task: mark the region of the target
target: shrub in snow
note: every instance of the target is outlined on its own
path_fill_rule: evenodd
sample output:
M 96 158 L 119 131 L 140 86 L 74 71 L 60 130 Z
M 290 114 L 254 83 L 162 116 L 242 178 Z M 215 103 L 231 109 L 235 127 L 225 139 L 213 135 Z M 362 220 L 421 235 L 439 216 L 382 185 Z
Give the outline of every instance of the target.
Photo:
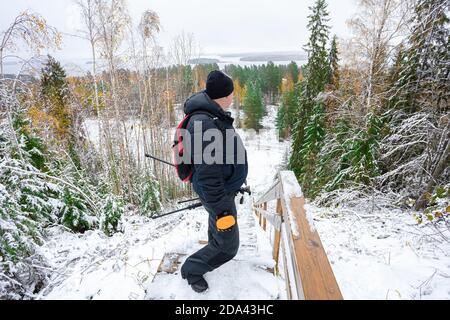
M 423 213 L 417 214 L 414 216 L 420 225 L 426 221 L 436 223 L 443 221 L 448 225 L 450 222 L 450 183 L 445 186 L 441 186 L 437 187 L 433 193 L 427 195 L 428 206 Z
M 97 218 L 89 214 L 90 210 L 88 209 L 88 205 L 86 204 L 86 200 L 76 193 L 73 192 L 67 188 L 64 188 L 63 197 L 63 206 L 61 212 L 61 216 L 60 220 L 62 224 L 73 231 L 82 233 L 86 231 L 94 228 L 98 223 Z
M 46 160 L 44 154 L 47 152 L 46 147 L 43 141 L 40 137 L 30 134 L 29 129 L 31 122 L 27 119 L 23 113 L 19 113 L 15 115 L 13 123 L 14 130 L 17 132 L 19 143 L 20 150 L 12 150 L 12 156 L 15 157 L 15 152 L 21 152 L 22 156 L 27 158 L 27 159 L 33 167 L 39 170 L 46 170 L 45 164 Z
M 52 204 L 55 196 L 54 187 L 43 179 L 26 173 L 39 173 L 31 163 L 40 164 L 39 158 L 33 158 L 32 150 L 36 155 L 39 146 L 23 142 L 38 141 L 23 135 L 19 138 L 21 150 L 14 150 L 11 145 L 11 133 L 6 130 L 5 125 L 0 125 L 0 132 L 0 299 L 18 299 L 30 296 L 42 287 L 47 277 L 47 270 L 38 266 L 46 266 L 45 258 L 39 254 L 38 247 L 43 241 L 44 226 L 56 220 L 54 207 Z M 23 159 L 14 159 L 10 156 L 19 157 L 19 152 Z
M 0 255 L 2 263 L 4 269 L 11 270 L 9 262 L 16 263 L 23 258 L 33 253 L 34 241 L 40 238 L 40 231 L 36 222 L 30 218 L 28 213 L 21 211 L 20 205 L 16 200 L 14 196 L 10 194 L 4 185 L 0 182 Z
M 149 174 L 146 174 L 141 183 L 140 187 L 141 191 L 140 202 L 141 212 L 147 215 L 151 215 L 160 210 L 161 206 L 159 192 L 158 188 L 158 184 L 155 180 L 153 176 Z
M 106 197 L 103 203 L 102 210 L 102 214 L 100 220 L 100 228 L 106 235 L 110 236 L 116 232 L 121 231 L 121 225 L 122 217 L 124 213 L 124 207 L 122 201 L 117 197 L 109 193 Z

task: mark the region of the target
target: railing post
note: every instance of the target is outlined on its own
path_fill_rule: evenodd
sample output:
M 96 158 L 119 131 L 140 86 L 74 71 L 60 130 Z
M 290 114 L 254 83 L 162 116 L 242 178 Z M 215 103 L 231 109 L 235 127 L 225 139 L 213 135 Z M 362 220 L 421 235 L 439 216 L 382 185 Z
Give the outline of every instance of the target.
M 273 258 L 276 262 L 275 271 L 277 273 L 280 271 L 278 270 L 279 260 L 280 243 L 281 237 L 281 227 L 280 230 L 275 230 L 274 242 L 273 249 Z M 282 206 L 281 201 L 279 198 L 277 201 L 277 206 L 276 211 L 282 218 Z
M 267 220 L 265 216 L 264 215 L 263 222 L 263 230 L 266 231 Z M 266 201 L 263 205 L 263 208 L 266 213 L 267 211 L 267 203 Z
M 262 226 L 262 217 L 263 215 L 261 211 L 262 208 L 260 204 L 259 219 L 259 225 Z
M 284 243 L 286 242 L 286 232 L 282 233 L 282 234 L 281 247 L 283 251 L 283 255 L 282 256 L 283 260 L 283 264 L 285 276 L 285 280 L 287 296 L 288 300 L 292 300 L 292 286 L 290 276 L 289 267 L 286 255 L 286 252 L 288 244 Z M 283 226 L 285 229 L 286 225 L 285 224 L 281 226 L 281 232 L 283 232 Z

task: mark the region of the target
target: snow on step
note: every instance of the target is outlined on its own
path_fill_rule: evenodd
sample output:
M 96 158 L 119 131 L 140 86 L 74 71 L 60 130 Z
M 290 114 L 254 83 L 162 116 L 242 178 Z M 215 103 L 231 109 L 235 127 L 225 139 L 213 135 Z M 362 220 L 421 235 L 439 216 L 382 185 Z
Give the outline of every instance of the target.
M 238 254 L 233 260 L 216 270 L 205 275 L 210 287 L 209 291 L 201 295 L 194 292 L 181 277 L 179 269 L 174 273 L 160 273 L 146 286 L 146 299 L 199 299 L 229 299 L 233 300 L 252 299 L 262 299 L 266 300 L 279 299 L 281 290 L 284 284 L 267 270 L 274 267 L 274 262 L 271 256 L 270 242 L 264 234 L 258 232 L 259 227 L 255 222 L 251 208 L 251 199 L 247 197 L 243 205 L 238 205 L 238 222 L 240 230 L 240 246 Z M 181 252 L 191 254 L 202 247 L 196 240 L 206 236 L 207 217 L 205 211 L 204 215 L 195 216 L 199 219 L 191 224 L 200 225 L 198 230 L 191 230 L 198 235 L 193 234 L 185 239 L 190 249 L 179 247 L 177 252 Z M 186 260 L 187 256 L 180 258 L 181 265 Z M 259 248 L 265 249 L 260 252 Z
M 238 207 L 240 210 L 238 219 L 240 234 L 240 246 L 237 258 L 245 259 L 254 256 L 258 256 L 258 247 L 255 222 L 252 215 L 251 206 L 251 201 L 247 195 L 244 205 Z
M 154 281 L 148 286 L 146 298 L 151 300 L 164 299 L 181 300 L 179 299 L 193 300 L 197 299 L 212 300 L 242 300 L 246 299 L 265 300 L 279 299 L 279 288 L 280 284 L 276 278 L 270 273 L 261 269 L 257 265 L 248 262 L 232 260 L 218 269 L 206 274 L 205 277 L 209 284 L 210 289 L 206 292 L 202 294 L 195 293 L 185 282 L 178 273 L 157 276 Z M 184 259 L 180 262 L 184 263 Z

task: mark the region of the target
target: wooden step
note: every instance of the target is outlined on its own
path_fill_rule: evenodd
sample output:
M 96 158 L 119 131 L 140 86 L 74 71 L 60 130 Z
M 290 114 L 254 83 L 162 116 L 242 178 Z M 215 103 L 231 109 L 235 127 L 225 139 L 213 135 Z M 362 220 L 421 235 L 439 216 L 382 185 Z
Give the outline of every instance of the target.
M 158 269 L 158 273 L 163 273 L 174 274 L 179 268 L 181 258 L 182 258 L 188 255 L 187 254 L 173 253 L 166 253 L 163 258 Z

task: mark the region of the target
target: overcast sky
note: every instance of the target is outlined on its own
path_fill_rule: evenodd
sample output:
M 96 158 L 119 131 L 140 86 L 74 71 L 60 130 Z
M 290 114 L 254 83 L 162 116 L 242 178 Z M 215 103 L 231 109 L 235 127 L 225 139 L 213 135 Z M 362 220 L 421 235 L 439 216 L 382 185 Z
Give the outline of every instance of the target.
M 142 12 L 147 9 L 152 9 L 159 14 L 163 29 L 157 40 L 165 48 L 175 36 L 183 31 L 193 33 L 204 53 L 223 53 L 300 50 L 308 38 L 307 26 L 308 7 L 313 4 L 315 0 L 228 0 L 224 1 L 204 0 L 128 0 L 129 11 L 132 18 L 135 22 L 139 21 Z M 74 5 L 72 0 L 16 0 L 2 2 L 0 13 L 0 30 L 4 30 L 12 21 L 16 15 L 27 9 L 40 14 L 52 25 L 64 33 L 75 33 L 80 24 L 77 9 Z M 346 22 L 353 14 L 355 10 L 355 0 L 328 0 L 332 29 L 339 37 L 345 37 L 348 32 Z M 65 35 L 64 40 L 63 50 L 55 54 L 59 58 L 71 59 L 80 58 L 90 58 L 89 44 L 84 41 Z

